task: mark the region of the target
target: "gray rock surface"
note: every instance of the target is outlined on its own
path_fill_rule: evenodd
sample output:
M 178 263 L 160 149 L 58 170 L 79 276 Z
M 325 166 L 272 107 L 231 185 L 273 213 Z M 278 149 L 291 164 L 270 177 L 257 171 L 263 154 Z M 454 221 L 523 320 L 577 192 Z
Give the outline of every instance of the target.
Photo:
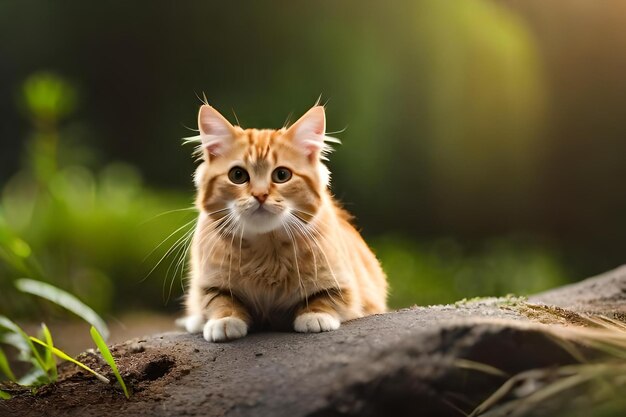
M 37 415 L 58 416 L 286 416 L 460 416 L 470 412 L 511 376 L 526 370 L 575 363 L 571 353 L 536 326 L 527 326 L 537 320 L 525 301 L 517 298 L 489 298 L 442 306 L 417 307 L 347 322 L 337 331 L 319 334 L 257 333 L 230 343 L 214 344 L 204 341 L 200 335 L 169 333 L 116 345 L 114 352 L 122 373 L 135 392 L 127 401 L 114 385 L 107 386 L 69 365 L 63 367 L 61 380 L 34 395 L 13 390 L 14 399 L 0 403 L 0 415 L 23 416 Z M 626 268 L 622 267 L 599 277 L 531 297 L 530 302 L 557 305 L 563 311 L 572 308 L 574 317 L 587 311 L 623 313 L 626 296 Z M 95 354 L 85 353 L 81 359 L 106 373 L 107 369 Z M 559 313 L 555 323 L 568 324 L 567 316 Z M 552 314 L 541 309 L 544 318 Z
M 621 315 L 623 319 L 626 312 L 626 265 L 618 268 L 595 277 L 587 279 L 578 283 L 572 284 L 544 292 L 529 298 L 530 302 L 538 302 L 561 307 L 574 311 L 581 312 L 604 313 Z

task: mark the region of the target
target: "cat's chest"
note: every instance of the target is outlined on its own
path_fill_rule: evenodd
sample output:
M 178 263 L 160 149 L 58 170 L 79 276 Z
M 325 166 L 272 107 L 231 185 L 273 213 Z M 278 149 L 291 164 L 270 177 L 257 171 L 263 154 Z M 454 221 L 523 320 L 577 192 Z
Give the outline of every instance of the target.
M 241 253 L 233 256 L 233 261 L 236 265 L 236 270 L 231 270 L 230 287 L 235 295 L 244 303 L 253 314 L 266 320 L 270 320 L 277 312 L 290 310 L 312 292 L 315 285 L 313 281 L 316 272 L 307 260 L 308 255 L 292 245 L 279 242 L 272 242 L 262 246 L 253 246 L 242 249 Z
M 267 240 L 260 242 L 235 241 L 232 245 L 226 245 L 224 253 L 216 253 L 211 262 L 206 264 L 207 274 L 213 281 L 213 285 L 230 291 L 252 312 L 261 317 L 270 318 L 274 313 L 288 311 L 311 294 L 319 291 L 320 284 L 317 279 L 324 274 L 325 268 L 320 265 L 320 255 L 313 252 L 313 247 L 301 241 Z
M 288 286 L 294 280 L 301 280 L 314 272 L 313 267 L 308 260 L 311 253 L 291 242 L 277 241 L 269 241 L 262 244 L 249 245 L 234 255 L 233 259 L 237 265 L 237 272 L 242 284 L 247 283 L 252 285 L 271 286 Z

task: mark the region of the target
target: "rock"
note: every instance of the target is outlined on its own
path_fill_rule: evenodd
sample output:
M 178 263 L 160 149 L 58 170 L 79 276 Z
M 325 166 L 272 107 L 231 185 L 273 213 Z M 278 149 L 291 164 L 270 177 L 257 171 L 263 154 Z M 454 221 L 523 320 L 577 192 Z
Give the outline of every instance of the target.
M 533 369 L 553 369 L 578 362 L 571 348 L 591 359 L 596 352 L 574 338 L 565 343 L 557 336 L 591 324 L 585 313 L 604 313 L 620 319 L 626 297 L 626 267 L 604 275 L 531 297 L 528 301 L 516 297 L 477 299 L 444 306 L 416 307 L 364 318 L 343 324 L 337 331 L 317 334 L 278 333 L 256 333 L 239 340 L 222 344 L 207 343 L 200 335 L 169 333 L 144 338 L 139 349 L 135 340 L 117 346 L 116 360 L 126 382 L 132 387 L 133 395 L 127 401 L 115 385 L 105 385 L 68 364 L 64 365 L 61 380 L 34 395 L 13 390 L 14 399 L 0 402 L 0 415 L 23 416 L 39 415 L 56 416 L 286 416 L 458 416 L 469 413 L 514 375 Z M 519 396 L 547 383 L 544 372 L 540 377 L 530 379 L 514 393 Z M 554 400 L 541 405 L 552 414 L 569 409 L 568 402 Z M 93 357 L 91 365 L 107 373 L 109 369 Z M 490 412 L 496 416 L 499 409 L 497 403 Z
M 626 264 L 616 269 L 595 277 L 573 284 L 554 289 L 534 296 L 529 298 L 529 301 L 562 307 L 572 311 L 594 313 L 607 313 L 611 315 L 619 315 L 622 319 L 626 318 L 626 276 Z

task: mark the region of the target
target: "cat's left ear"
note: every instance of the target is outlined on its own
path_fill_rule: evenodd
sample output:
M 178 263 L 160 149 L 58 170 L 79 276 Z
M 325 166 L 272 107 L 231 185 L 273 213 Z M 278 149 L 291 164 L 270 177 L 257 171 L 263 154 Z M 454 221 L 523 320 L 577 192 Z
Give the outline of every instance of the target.
M 288 129 L 286 134 L 291 140 L 295 147 L 303 153 L 312 161 L 318 160 L 321 153 L 325 146 L 324 142 L 325 136 L 325 111 L 323 106 L 315 106 L 309 110 Z
M 235 128 L 219 112 L 209 105 L 202 105 L 199 111 L 198 118 L 198 125 L 203 148 L 205 154 L 205 158 L 210 159 L 210 157 L 223 155 L 232 145 L 235 135 Z

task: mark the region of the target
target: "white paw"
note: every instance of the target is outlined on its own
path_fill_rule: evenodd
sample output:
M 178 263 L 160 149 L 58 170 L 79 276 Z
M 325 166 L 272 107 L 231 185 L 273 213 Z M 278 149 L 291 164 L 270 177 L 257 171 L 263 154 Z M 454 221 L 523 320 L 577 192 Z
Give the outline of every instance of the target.
M 201 333 L 206 322 L 206 319 L 201 315 L 190 315 L 192 316 L 183 317 L 176 320 L 176 325 L 184 328 L 187 332 L 192 333 Z
M 327 313 L 308 312 L 300 315 L 294 320 L 294 329 L 298 332 L 308 333 L 312 332 L 316 333 L 319 332 L 335 330 L 340 327 L 340 321 L 333 316 Z
M 245 336 L 247 333 L 248 326 L 243 320 L 233 317 L 224 317 L 226 318 L 215 319 L 211 319 L 204 325 L 203 336 L 205 340 L 213 342 L 221 342 L 240 338 Z

